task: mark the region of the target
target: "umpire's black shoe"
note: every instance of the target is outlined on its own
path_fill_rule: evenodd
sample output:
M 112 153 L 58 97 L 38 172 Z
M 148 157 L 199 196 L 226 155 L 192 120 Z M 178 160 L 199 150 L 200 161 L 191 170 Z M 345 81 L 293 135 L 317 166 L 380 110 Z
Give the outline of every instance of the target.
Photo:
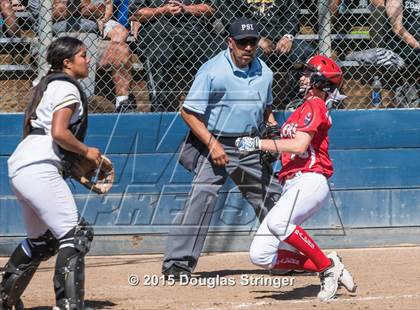
M 122 101 L 115 111 L 117 113 L 130 113 L 137 112 L 137 106 L 136 101 L 134 95 L 130 93 L 128 97 L 128 99 Z
M 165 279 L 174 279 L 175 281 L 179 281 L 182 275 L 183 279 L 187 279 L 191 278 L 191 272 L 177 265 L 173 265 L 167 269 L 163 270 L 162 273 L 165 277 Z

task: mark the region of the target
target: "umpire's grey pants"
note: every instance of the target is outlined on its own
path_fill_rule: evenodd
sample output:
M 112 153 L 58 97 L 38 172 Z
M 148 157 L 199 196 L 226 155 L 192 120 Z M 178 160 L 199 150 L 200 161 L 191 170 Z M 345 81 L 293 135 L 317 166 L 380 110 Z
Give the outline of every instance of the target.
M 192 272 L 196 265 L 204 244 L 213 212 L 218 196 L 218 192 L 230 176 L 240 190 L 242 194 L 253 207 L 260 222 L 280 197 L 281 187 L 278 181 L 270 175 L 268 169 L 261 165 L 259 152 L 241 156 L 234 146 L 223 145 L 230 162 L 224 167 L 219 167 L 212 164 L 210 159 L 203 155 L 199 157 L 192 184 L 192 193 L 186 202 L 184 212 L 175 217 L 173 226 L 169 233 L 163 264 L 163 271 L 175 264 L 184 269 Z

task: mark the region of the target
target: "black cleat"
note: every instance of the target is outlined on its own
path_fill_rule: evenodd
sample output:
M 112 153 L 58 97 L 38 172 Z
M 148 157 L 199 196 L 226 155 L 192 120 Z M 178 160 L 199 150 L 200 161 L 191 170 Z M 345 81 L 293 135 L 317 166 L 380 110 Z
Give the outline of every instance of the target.
M 14 305 L 10 306 L 6 305 L 5 303 L 0 300 L 0 310 L 24 310 L 24 305 L 21 299 L 19 299 Z
M 184 277 L 188 279 L 191 278 L 191 272 L 177 265 L 173 265 L 167 269 L 162 271 L 162 273 L 165 277 L 165 279 L 172 279 L 176 281 L 179 281 L 182 275 L 183 279 Z

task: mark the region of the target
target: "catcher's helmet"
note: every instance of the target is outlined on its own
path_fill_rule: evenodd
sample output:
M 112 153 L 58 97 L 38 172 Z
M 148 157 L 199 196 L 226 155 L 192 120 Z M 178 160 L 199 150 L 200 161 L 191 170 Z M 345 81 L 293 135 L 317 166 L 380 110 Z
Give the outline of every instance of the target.
M 311 57 L 304 63 L 298 63 L 293 66 L 297 69 L 300 69 L 310 74 L 310 78 L 311 86 L 325 91 L 331 91 L 337 88 L 339 88 L 342 82 L 343 73 L 337 63 L 331 59 L 325 56 L 321 55 L 316 55 Z

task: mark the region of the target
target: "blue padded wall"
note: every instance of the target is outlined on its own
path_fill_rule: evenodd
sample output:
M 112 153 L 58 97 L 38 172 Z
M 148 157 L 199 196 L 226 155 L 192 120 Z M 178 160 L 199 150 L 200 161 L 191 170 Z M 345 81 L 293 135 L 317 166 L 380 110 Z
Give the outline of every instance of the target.
M 336 172 L 330 181 L 332 196 L 327 206 L 305 223 L 305 227 L 312 229 L 343 229 L 357 229 L 385 227 L 420 227 L 420 110 L 404 110 L 332 111 L 333 127 L 330 133 L 330 152 Z M 89 130 L 86 144 L 98 147 L 114 161 L 117 182 L 108 195 L 103 197 L 91 193 L 76 183 L 71 184 L 80 213 L 95 225 L 96 234 L 107 236 L 141 234 L 166 234 L 175 215 L 182 211 L 189 191 L 192 175 L 177 163 L 179 145 L 188 130 L 178 113 L 165 113 L 160 114 L 105 115 L 95 114 L 89 117 Z M 0 120 L 0 237 L 24 236 L 25 232 L 18 205 L 8 183 L 7 170 L 7 159 L 20 141 L 22 114 L 2 114 Z M 211 231 L 230 231 L 245 232 L 254 230 L 258 225 L 252 208 L 239 194 L 230 180 L 222 190 L 212 222 Z M 276 116 L 280 123 L 286 115 L 279 111 Z M 0 254 L 8 250 L 3 250 L 0 243 Z M 119 247 L 116 252 L 125 252 Z M 156 247 L 156 251 L 160 251 L 161 247 Z

